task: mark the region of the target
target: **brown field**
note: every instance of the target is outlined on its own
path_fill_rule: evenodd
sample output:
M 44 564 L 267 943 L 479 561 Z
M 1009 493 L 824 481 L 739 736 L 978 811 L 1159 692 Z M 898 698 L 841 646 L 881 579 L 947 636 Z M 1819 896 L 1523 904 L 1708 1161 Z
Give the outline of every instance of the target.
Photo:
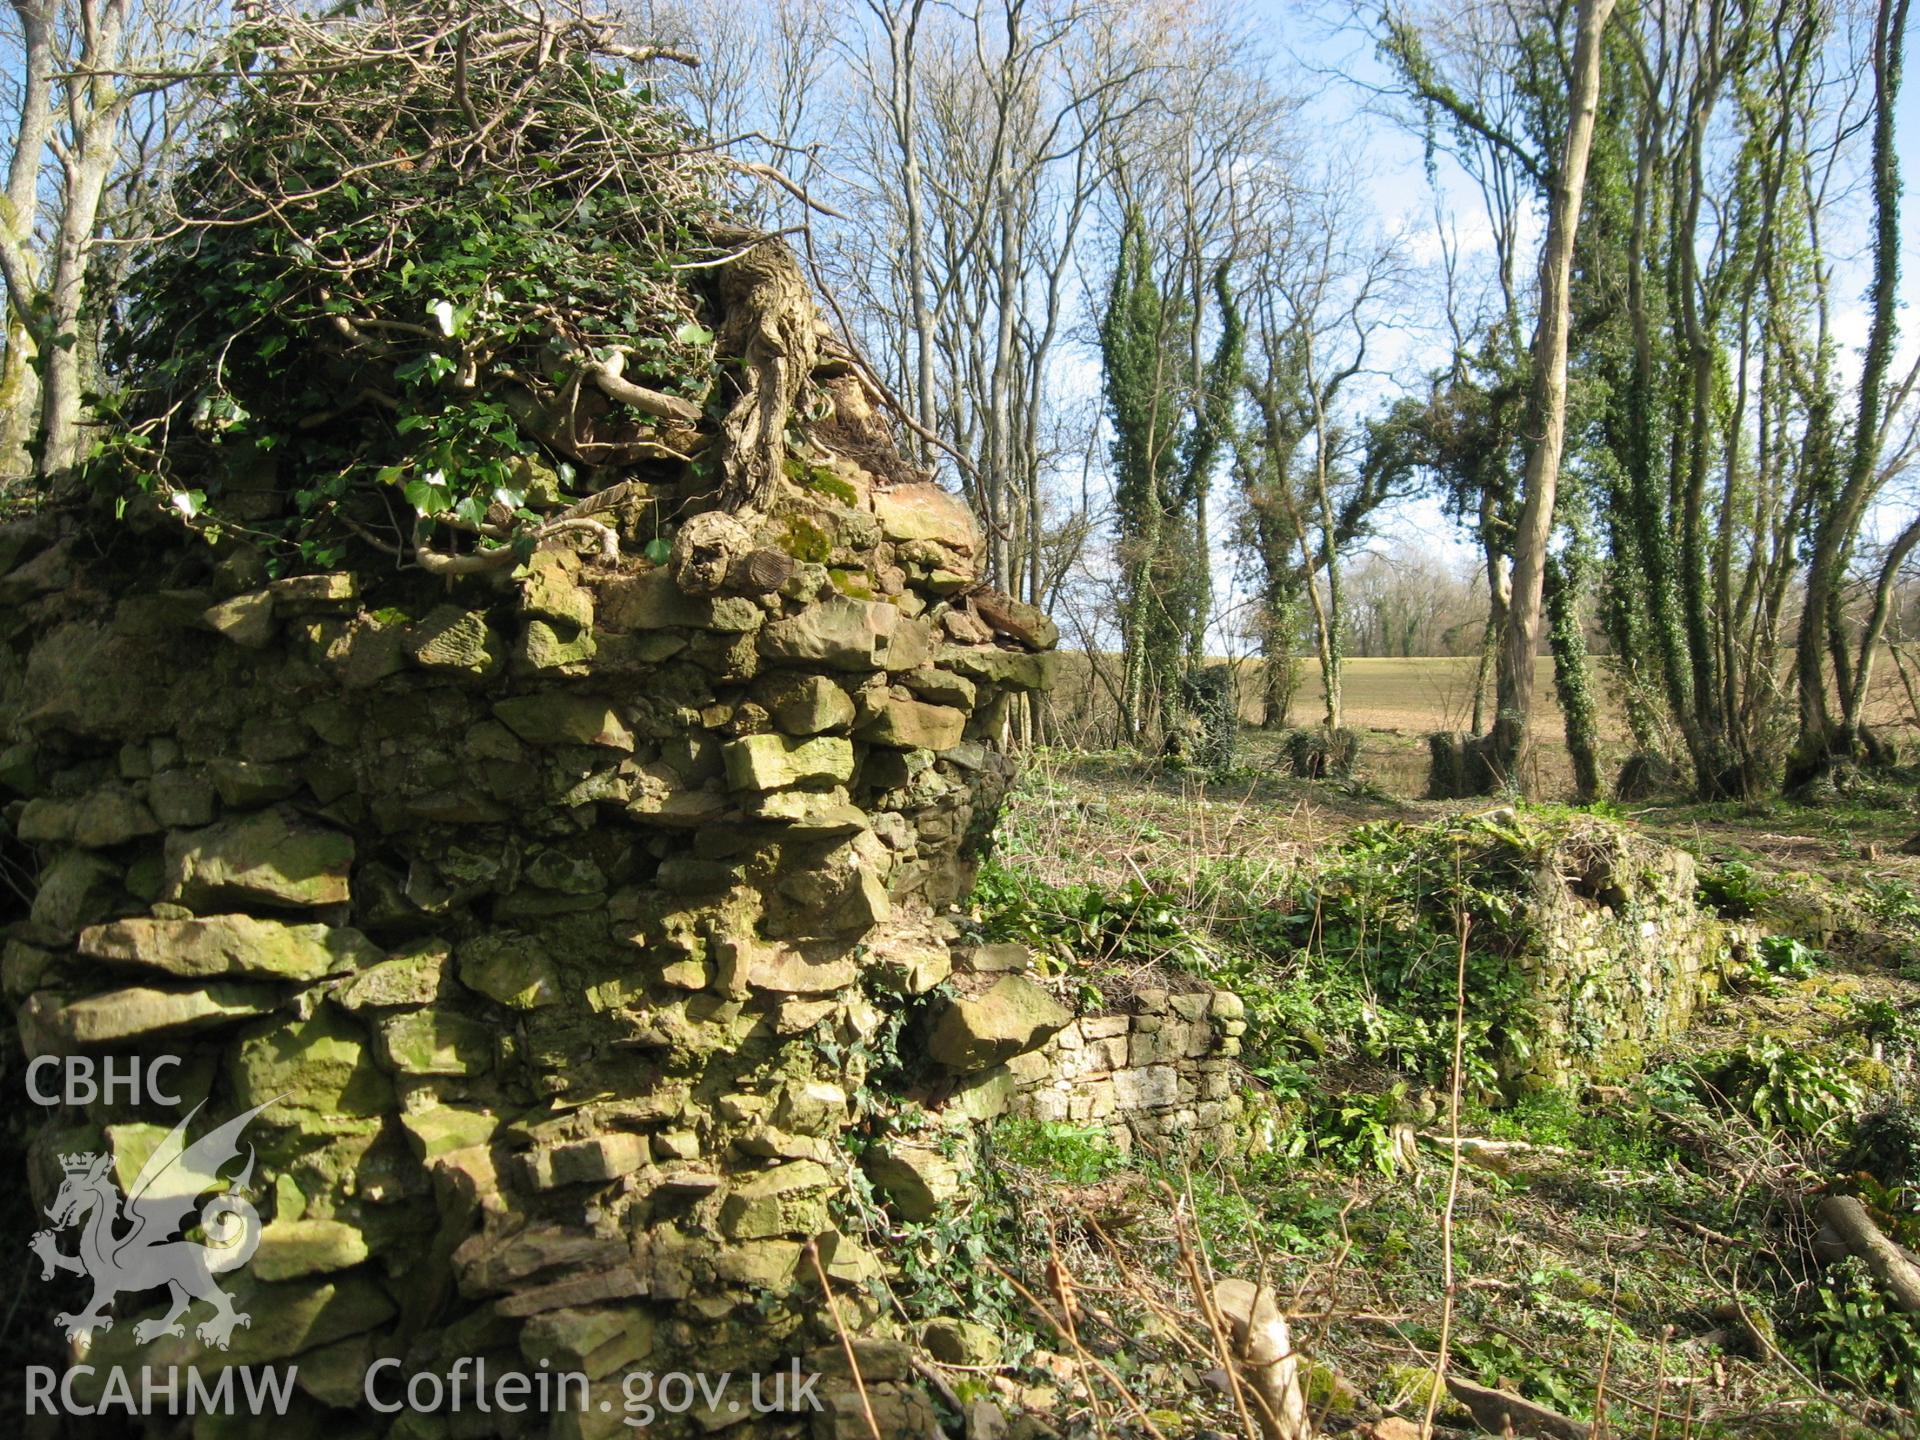
M 1426 791 L 1428 760 L 1426 737 L 1434 731 L 1470 729 L 1477 661 L 1470 657 L 1349 659 L 1342 666 L 1344 714 L 1349 727 L 1365 732 L 1362 774 L 1389 794 L 1416 797 Z M 1548 798 L 1572 794 L 1572 772 L 1563 741 L 1564 721 L 1554 690 L 1551 658 L 1542 656 L 1536 663 L 1537 737 L 1535 793 Z M 1603 697 L 1602 730 L 1604 769 L 1610 772 L 1623 762 L 1630 748 L 1621 716 Z M 1294 723 L 1311 723 L 1319 717 L 1324 701 L 1318 662 L 1308 665 L 1294 708 Z
M 1435 731 L 1470 728 L 1477 661 L 1472 657 L 1349 658 L 1342 667 L 1345 723 L 1364 734 L 1360 777 L 1392 796 L 1417 797 L 1425 793 L 1428 759 L 1426 736 Z M 1054 698 L 1058 741 L 1094 750 L 1112 745 L 1114 708 L 1101 674 L 1115 669 L 1115 657 L 1103 656 L 1097 671 L 1084 652 L 1066 652 Z M 1539 706 L 1533 794 L 1542 799 L 1571 798 L 1572 778 L 1549 656 L 1537 660 L 1536 693 Z M 1278 734 L 1257 729 L 1260 661 L 1232 662 L 1243 721 L 1243 758 L 1258 767 L 1277 756 Z M 1894 665 L 1884 660 L 1878 667 L 1869 718 L 1910 744 L 1919 732 L 1911 723 L 1911 710 Z M 1596 663 L 1601 699 L 1602 774 L 1610 781 L 1631 750 L 1621 710 L 1608 684 L 1603 662 Z M 1323 702 L 1318 663 L 1306 662 L 1290 718 L 1291 725 L 1316 724 Z

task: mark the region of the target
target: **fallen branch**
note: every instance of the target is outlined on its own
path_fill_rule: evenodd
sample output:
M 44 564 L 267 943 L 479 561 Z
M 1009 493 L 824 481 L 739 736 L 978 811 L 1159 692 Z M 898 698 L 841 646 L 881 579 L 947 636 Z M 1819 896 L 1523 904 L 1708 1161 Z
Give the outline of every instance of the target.
M 1660 1212 L 1669 1223 L 1702 1239 L 1714 1244 L 1729 1247 L 1737 1246 L 1741 1243 L 1733 1237 L 1712 1229 L 1696 1221 L 1667 1212 Z
M 1483 1158 L 1491 1160 L 1520 1155 L 1539 1155 L 1555 1157 L 1569 1157 L 1573 1152 L 1564 1147 L 1513 1140 L 1499 1140 L 1464 1136 L 1454 1137 L 1439 1132 L 1419 1132 L 1418 1137 L 1421 1141 L 1442 1147 L 1458 1146 L 1466 1158 Z
M 1446 1381 L 1448 1391 L 1471 1412 L 1476 1423 L 1487 1433 L 1520 1437 L 1536 1436 L 1551 1440 L 1589 1440 L 1593 1432 L 1590 1424 L 1566 1416 L 1507 1391 L 1495 1389 L 1448 1375 Z
M 1831 1196 L 1821 1202 L 1817 1212 L 1824 1232 L 1828 1232 L 1864 1263 L 1897 1307 L 1908 1314 L 1920 1314 L 1920 1271 L 1899 1247 L 1882 1232 L 1859 1200 L 1849 1196 Z
M 1437 1132 L 1418 1132 L 1417 1140 L 1436 1150 L 1487 1171 L 1503 1175 L 1511 1173 L 1518 1165 L 1529 1160 L 1568 1158 L 1573 1153 L 1563 1147 L 1512 1140 L 1498 1140 L 1469 1137 L 1451 1137 Z M 1418 1147 L 1411 1140 L 1407 1140 L 1405 1163 L 1411 1164 Z

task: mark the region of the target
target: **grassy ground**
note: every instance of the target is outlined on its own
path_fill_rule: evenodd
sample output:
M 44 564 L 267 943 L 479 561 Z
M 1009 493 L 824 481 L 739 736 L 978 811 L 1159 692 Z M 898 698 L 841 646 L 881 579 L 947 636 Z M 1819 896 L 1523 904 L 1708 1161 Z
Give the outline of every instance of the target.
M 1445 1109 L 1409 1046 L 1375 1055 L 1361 1035 L 1370 999 L 1337 982 L 1341 958 L 1273 948 L 1226 962 L 1282 995 L 1312 1042 L 1249 1046 L 1256 1096 L 1280 1124 L 1231 1155 L 1121 1158 L 1092 1135 L 1057 1126 L 1008 1125 L 997 1142 L 998 1183 L 1020 1197 L 1025 1258 L 1049 1257 L 1032 1302 L 1008 1303 L 1036 1344 L 1019 1380 L 1070 1431 L 1179 1435 L 1242 1434 L 1244 1422 L 1206 1378 L 1216 1362 L 1195 1335 L 1195 1294 L 1212 1275 L 1267 1276 L 1290 1301 L 1321 1424 L 1334 1433 L 1366 1425 L 1385 1412 L 1422 1420 L 1443 1328 L 1453 1374 L 1510 1388 L 1569 1416 L 1605 1417 L 1609 1435 L 1913 1435 L 1920 1388 L 1920 1326 L 1879 1309 L 1877 1289 L 1846 1268 L 1815 1263 L 1809 1210 L 1829 1187 L 1860 1186 L 1909 1245 L 1920 1243 L 1920 1172 L 1889 1186 L 1885 1163 L 1860 1159 L 1882 1112 L 1907 1125 L 1920 1152 L 1920 859 L 1899 849 L 1920 825 L 1915 787 L 1892 784 L 1840 807 L 1649 805 L 1613 817 L 1694 852 L 1723 909 L 1756 908 L 1822 944 L 1794 950 L 1786 973 L 1750 976 L 1628 1083 L 1504 1105 L 1469 1092 L 1461 1131 L 1523 1146 L 1494 1166 L 1453 1166 L 1432 1145 L 1406 1146 L 1403 1131 Z M 1307 881 L 1357 826 L 1379 819 L 1430 820 L 1458 807 L 1406 798 L 1382 784 L 1317 785 L 1278 778 L 1250 734 L 1251 767 L 1214 782 L 1120 756 L 1038 756 L 1004 823 L 1001 859 L 983 891 L 985 911 L 1045 914 L 1031 897 L 1065 886 L 1077 908 L 1057 929 L 1070 974 L 1110 998 L 1160 973 L 1212 965 L 1247 927 L 1235 908 Z M 1349 696 L 1355 713 L 1382 724 L 1417 712 L 1418 669 L 1399 662 Z M 1081 914 L 1133 917 L 1093 940 Z M 1473 1427 L 1443 1398 L 1437 1434 Z M 1237 878 L 1226 894 L 1206 879 L 1224 866 Z M 1860 1163 L 1882 1179 L 1849 1178 Z

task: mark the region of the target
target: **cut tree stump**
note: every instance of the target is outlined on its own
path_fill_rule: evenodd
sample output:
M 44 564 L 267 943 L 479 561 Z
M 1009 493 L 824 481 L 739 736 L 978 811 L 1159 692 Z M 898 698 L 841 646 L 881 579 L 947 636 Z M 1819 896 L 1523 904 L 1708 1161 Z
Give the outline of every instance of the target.
M 1256 1399 L 1255 1409 L 1267 1440 L 1311 1440 L 1313 1432 L 1298 1378 L 1298 1357 L 1292 1347 L 1289 1327 L 1272 1293 L 1243 1280 L 1227 1279 L 1214 1286 L 1213 1303 L 1228 1325 L 1235 1360 Z

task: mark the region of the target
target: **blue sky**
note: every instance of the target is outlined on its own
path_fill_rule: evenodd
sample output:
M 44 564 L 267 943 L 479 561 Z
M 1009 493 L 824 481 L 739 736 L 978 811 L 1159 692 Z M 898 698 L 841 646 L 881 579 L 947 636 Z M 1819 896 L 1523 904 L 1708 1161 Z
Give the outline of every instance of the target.
M 1277 66 L 1304 98 L 1313 126 L 1355 157 L 1356 180 L 1364 185 L 1380 222 L 1389 229 L 1404 229 L 1415 253 L 1432 254 L 1434 198 L 1419 141 L 1384 116 L 1368 113 L 1367 84 L 1384 84 L 1389 77 L 1375 53 L 1374 39 L 1357 24 L 1332 28 L 1346 8 L 1303 0 L 1249 0 L 1244 9 L 1260 42 L 1272 50 Z M 1836 281 L 1836 330 L 1850 346 L 1864 341 L 1865 311 L 1862 296 L 1870 277 L 1862 202 L 1829 225 L 1829 238 L 1841 266 Z M 1446 359 L 1442 336 L 1430 328 L 1432 307 L 1411 299 L 1386 365 L 1403 384 Z M 1467 564 L 1477 559 L 1477 549 L 1430 501 L 1413 504 L 1384 527 L 1387 539 L 1418 540 L 1423 546 L 1442 545 Z M 1901 287 L 1906 335 L 1901 350 L 1911 356 L 1920 341 L 1920 233 L 1920 186 L 1909 184 L 1905 205 Z M 1909 65 L 1909 78 L 1898 104 L 1897 143 L 1905 176 L 1920 172 L 1920 82 Z M 1443 156 L 1439 163 L 1440 184 L 1462 232 L 1471 235 L 1479 211 L 1478 198 Z

